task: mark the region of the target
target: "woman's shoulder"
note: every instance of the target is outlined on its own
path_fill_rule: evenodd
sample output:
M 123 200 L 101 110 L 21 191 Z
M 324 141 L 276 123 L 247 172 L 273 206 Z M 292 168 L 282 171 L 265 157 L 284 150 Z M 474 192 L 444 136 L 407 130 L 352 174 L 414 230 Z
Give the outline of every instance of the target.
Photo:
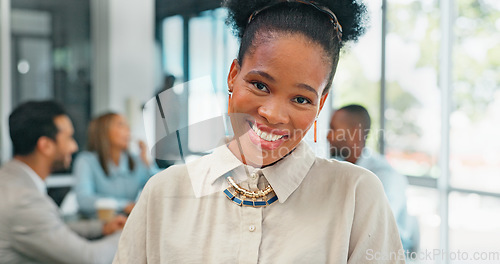
M 194 186 L 200 181 L 204 182 L 206 176 L 209 168 L 211 159 L 214 154 L 210 154 L 199 157 L 185 164 L 179 164 L 173 165 L 163 170 L 151 177 L 147 184 L 153 189 L 161 188 L 161 192 L 165 192 L 165 191 L 178 193 L 182 192 L 185 194 L 192 194 Z
M 149 179 L 146 185 L 154 192 L 178 192 L 182 190 L 182 186 L 190 186 L 190 183 L 187 166 L 184 164 L 178 164 L 176 165 L 172 165 L 156 174 Z
M 187 169 L 185 164 L 175 164 L 161 171 L 155 175 L 151 178 L 151 181 L 158 182 L 162 182 L 175 180 L 179 180 L 179 179 L 184 177 L 187 172 Z

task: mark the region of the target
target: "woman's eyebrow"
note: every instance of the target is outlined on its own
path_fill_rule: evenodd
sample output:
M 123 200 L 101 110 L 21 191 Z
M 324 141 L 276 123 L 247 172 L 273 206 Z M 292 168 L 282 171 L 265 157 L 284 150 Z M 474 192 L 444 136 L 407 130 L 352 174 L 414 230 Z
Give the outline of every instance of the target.
M 310 86 L 306 84 L 300 83 L 296 84 L 296 86 L 298 86 L 296 87 L 307 90 L 313 93 L 316 97 L 316 98 L 318 97 L 318 93 L 317 90 Z
M 250 74 L 254 74 L 259 75 L 267 79 L 272 82 L 275 82 L 275 80 L 272 76 L 265 72 L 256 70 L 254 70 L 247 73 Z

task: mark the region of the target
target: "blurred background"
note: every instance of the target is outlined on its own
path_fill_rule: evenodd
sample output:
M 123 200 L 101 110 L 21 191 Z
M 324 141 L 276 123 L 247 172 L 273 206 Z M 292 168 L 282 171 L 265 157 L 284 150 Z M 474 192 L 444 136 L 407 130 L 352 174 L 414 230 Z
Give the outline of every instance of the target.
M 350 103 L 362 104 L 368 109 L 373 119 L 369 145 L 386 156 L 391 165 L 409 178 L 410 187 L 407 191 L 409 213 L 416 216 L 420 224 L 420 251 L 439 249 L 447 252 L 496 253 L 496 261 L 489 256 L 476 263 L 497 263 L 500 250 L 500 95 L 500 0 L 371 0 L 367 2 L 371 15 L 370 28 L 358 43 L 348 47 L 342 54 L 329 102 L 319 119 L 320 142 L 315 146 L 317 153 L 326 155 L 328 147 L 325 137 L 331 113 L 334 109 Z M 225 24 L 226 11 L 218 0 L 129 0 L 0 0 L 0 118 L 1 124 L 0 159 L 2 163 L 12 158 L 7 123 L 8 115 L 15 106 L 27 100 L 55 99 L 63 103 L 72 117 L 76 132 L 75 137 L 82 151 L 85 147 L 87 123 L 92 117 L 109 110 L 124 113 L 131 125 L 133 138 L 144 139 L 146 134 L 142 117 L 142 106 L 159 91 L 187 81 L 209 76 L 216 95 L 227 99 L 227 71 L 238 50 L 238 42 Z M 48 180 L 49 192 L 60 204 L 72 183 L 71 170 L 53 175 Z M 178 97 L 179 120 L 188 120 L 202 98 L 180 91 Z M 428 259 L 416 263 L 473 263 L 469 261 Z

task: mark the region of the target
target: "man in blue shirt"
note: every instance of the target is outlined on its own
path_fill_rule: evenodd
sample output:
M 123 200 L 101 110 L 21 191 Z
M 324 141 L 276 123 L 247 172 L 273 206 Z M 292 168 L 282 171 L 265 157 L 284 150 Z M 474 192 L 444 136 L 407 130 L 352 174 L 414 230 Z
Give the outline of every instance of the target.
M 333 158 L 347 161 L 362 167 L 371 171 L 380 179 L 394 215 L 398 226 L 403 246 L 405 250 L 414 251 L 418 248 L 419 237 L 418 224 L 415 218 L 408 215 L 407 211 L 406 198 L 405 192 L 408 185 L 407 178 L 394 170 L 383 156 L 365 146 L 370 129 L 371 123 L 371 119 L 366 109 L 359 105 L 347 105 L 335 111 L 331 119 L 330 128 L 327 138 L 330 143 L 330 151 Z

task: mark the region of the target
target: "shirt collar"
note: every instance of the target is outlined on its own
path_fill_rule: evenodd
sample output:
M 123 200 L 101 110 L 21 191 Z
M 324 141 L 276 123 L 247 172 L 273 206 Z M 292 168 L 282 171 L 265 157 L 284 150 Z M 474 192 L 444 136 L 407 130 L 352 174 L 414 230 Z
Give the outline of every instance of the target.
M 280 203 L 285 202 L 288 198 L 299 186 L 308 173 L 314 162 L 315 156 L 309 146 L 304 142 L 300 142 L 292 153 L 275 164 L 271 166 L 260 169 L 245 165 L 233 155 L 226 145 L 216 148 L 212 154 L 205 156 L 191 163 L 187 164 L 188 173 L 191 178 L 195 193 L 198 197 L 211 193 L 222 190 L 226 188 L 225 179 L 226 174 L 233 171 L 244 171 L 245 167 L 251 173 L 255 172 L 260 170 L 274 190 Z M 222 182 L 220 178 L 224 178 Z
M 305 142 L 301 141 L 294 151 L 291 154 L 272 166 L 267 167 L 261 170 L 269 183 L 273 188 L 277 196 L 280 203 L 285 202 L 292 193 L 297 189 L 308 173 L 312 166 L 315 160 L 315 155 L 310 148 Z
M 33 169 L 23 162 L 15 159 L 13 159 L 12 162 L 22 169 L 32 180 L 34 182 L 37 189 L 41 193 L 46 195 L 47 191 L 46 185 L 42 179 L 40 177 Z
M 215 149 L 211 154 L 202 157 L 186 164 L 187 172 L 191 182 L 195 196 L 200 197 L 221 191 L 227 187 L 224 182 L 218 181 L 218 185 L 215 181 L 216 181 L 228 172 L 243 165 L 232 153 L 225 144 L 223 144 Z

